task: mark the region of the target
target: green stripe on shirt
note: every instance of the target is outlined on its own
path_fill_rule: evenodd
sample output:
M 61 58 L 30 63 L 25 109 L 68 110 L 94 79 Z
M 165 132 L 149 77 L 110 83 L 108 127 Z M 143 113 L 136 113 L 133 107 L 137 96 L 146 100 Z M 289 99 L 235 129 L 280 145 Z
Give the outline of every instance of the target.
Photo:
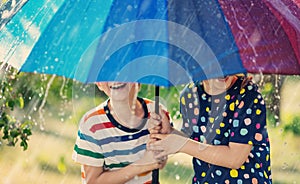
M 131 163 L 127 162 L 123 162 L 121 163 L 115 164 L 105 165 L 106 168 L 111 168 L 109 169 L 116 168 L 122 168 L 127 166 Z
M 93 152 L 91 151 L 79 148 L 76 144 L 74 147 L 74 149 L 78 154 L 91 157 L 98 159 L 103 159 L 104 157 L 102 154 Z

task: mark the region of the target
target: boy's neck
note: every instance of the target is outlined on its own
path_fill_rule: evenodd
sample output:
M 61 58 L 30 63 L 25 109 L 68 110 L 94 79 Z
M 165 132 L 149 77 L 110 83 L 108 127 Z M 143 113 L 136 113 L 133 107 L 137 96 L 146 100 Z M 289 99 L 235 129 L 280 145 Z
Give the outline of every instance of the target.
M 130 128 L 134 128 L 139 127 L 141 123 L 144 116 L 144 110 L 141 103 L 136 99 L 131 101 L 131 104 L 128 100 L 127 102 L 123 101 L 116 101 L 110 100 L 108 106 L 112 115 L 115 119 L 119 123 L 126 127 Z

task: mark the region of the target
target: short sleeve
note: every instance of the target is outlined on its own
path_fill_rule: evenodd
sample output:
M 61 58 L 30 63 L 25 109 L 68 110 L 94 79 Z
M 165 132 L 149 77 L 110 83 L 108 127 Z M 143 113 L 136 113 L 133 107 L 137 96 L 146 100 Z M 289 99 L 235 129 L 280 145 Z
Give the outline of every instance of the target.
M 90 125 L 92 124 L 91 120 L 93 119 L 87 119 L 89 120 L 85 121 L 85 117 L 83 117 L 80 122 L 76 140 L 72 156 L 72 158 L 74 161 L 83 165 L 86 165 L 98 167 L 102 167 L 104 164 L 104 156 L 103 156 L 101 147 L 97 143 L 97 139 L 94 138 L 90 130 Z
M 235 104 L 236 104 L 234 113 L 232 121 L 231 120 L 232 128 L 230 134 L 230 142 L 233 142 L 247 144 L 261 144 L 265 141 L 266 135 L 265 137 L 266 125 L 266 110 L 265 103 L 262 96 L 258 91 L 258 89 L 256 85 L 250 83 L 250 84 L 246 86 L 240 90 L 239 98 L 236 100 Z
M 193 125 L 197 125 L 197 124 L 199 117 L 199 112 L 200 110 L 197 87 L 194 83 L 192 83 L 188 85 L 182 90 L 180 97 L 180 112 L 182 116 L 182 120 L 183 122 L 182 126 L 181 131 L 185 133 L 186 135 L 191 136 L 193 132 Z

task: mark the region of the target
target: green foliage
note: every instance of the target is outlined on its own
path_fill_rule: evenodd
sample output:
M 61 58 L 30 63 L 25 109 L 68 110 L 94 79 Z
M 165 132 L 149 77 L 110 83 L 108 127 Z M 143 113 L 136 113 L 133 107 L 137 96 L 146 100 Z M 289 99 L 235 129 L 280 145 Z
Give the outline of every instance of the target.
M 267 120 L 268 124 L 274 127 L 277 127 L 280 123 L 280 93 L 283 82 L 285 77 L 284 76 L 276 75 L 264 75 L 259 77 L 261 77 L 261 79 L 256 83 L 258 84 L 265 101 L 267 112 Z
M 66 157 L 62 156 L 59 158 L 59 162 L 57 164 L 57 169 L 61 174 L 65 174 L 67 171 L 67 167 L 66 163 L 65 158 Z
M 4 142 L 11 146 L 15 146 L 18 141 L 21 140 L 20 145 L 25 151 L 28 147 L 28 143 L 29 137 L 34 126 L 39 125 L 41 129 L 45 120 L 44 117 L 45 112 L 50 112 L 56 115 L 57 118 L 63 120 L 70 116 L 70 110 L 73 107 L 68 106 L 70 101 L 74 99 L 74 95 L 81 96 L 85 95 L 86 91 L 91 92 L 91 91 L 95 92 L 91 86 L 94 85 L 84 85 L 81 83 L 61 77 L 57 77 L 53 75 L 24 73 L 17 73 L 15 69 L 11 67 L 7 67 L 0 70 L 0 104 L 2 104 L 0 108 L 0 141 Z
M 167 107 L 170 113 L 171 118 L 174 120 L 178 119 L 182 116 L 180 116 L 179 107 L 179 97 L 180 93 L 184 86 L 183 84 L 182 86 L 162 87 L 160 87 L 159 94 L 159 99 L 160 103 Z M 143 84 L 139 94 L 140 96 L 148 98 L 154 100 L 155 98 L 155 86 L 151 85 L 147 85 Z
M 297 116 L 293 118 L 292 122 L 289 123 L 284 126 L 284 132 L 290 132 L 297 136 L 300 136 L 300 116 Z
M 20 145 L 25 151 L 28 147 L 28 139 L 30 135 L 32 135 L 31 129 L 32 127 L 32 122 L 27 120 L 21 119 L 22 118 L 17 119 L 13 116 L 13 112 L 24 108 L 24 99 L 22 94 L 15 90 L 14 85 L 18 79 L 14 76 L 16 75 L 12 69 L 7 71 L 6 76 L 1 79 L 0 103 L 3 105 L 0 108 L 0 135 L 2 135 L 2 139 L 6 141 L 8 146 L 15 146 L 20 139 Z

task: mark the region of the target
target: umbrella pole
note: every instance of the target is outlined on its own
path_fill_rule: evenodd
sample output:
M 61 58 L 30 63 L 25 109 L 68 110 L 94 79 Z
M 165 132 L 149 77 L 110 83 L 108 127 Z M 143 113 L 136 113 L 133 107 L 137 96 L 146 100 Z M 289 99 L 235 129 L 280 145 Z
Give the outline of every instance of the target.
M 155 113 L 159 114 L 159 86 L 155 86 Z M 152 184 L 159 184 L 159 171 L 160 170 L 156 169 L 152 171 Z

